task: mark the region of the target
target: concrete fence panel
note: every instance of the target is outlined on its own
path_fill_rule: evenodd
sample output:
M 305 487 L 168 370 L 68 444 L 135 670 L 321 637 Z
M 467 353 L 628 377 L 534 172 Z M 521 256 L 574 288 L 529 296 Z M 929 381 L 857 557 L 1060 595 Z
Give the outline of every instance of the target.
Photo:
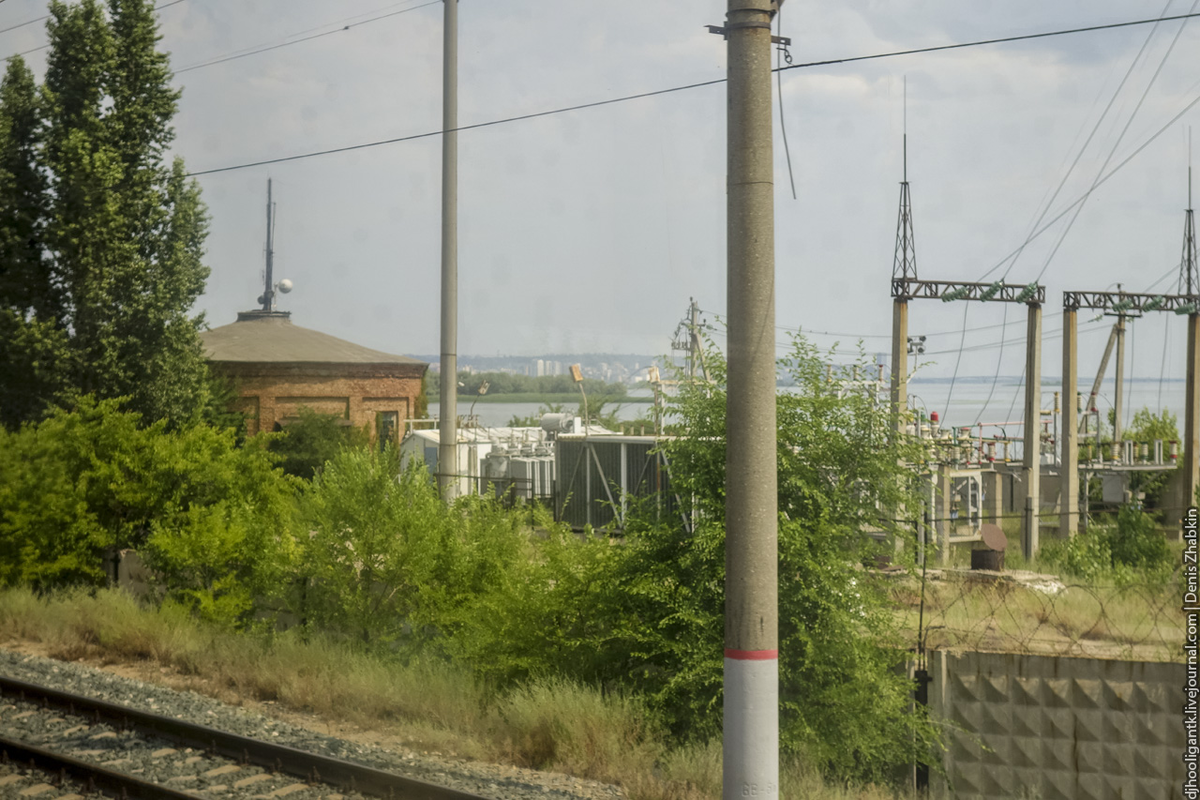
M 946 777 L 933 783 L 934 796 L 961 798 L 1038 798 L 1046 800 L 1109 798 L 1164 800 L 1182 796 L 1184 735 L 1182 714 L 1185 667 L 1180 663 L 1139 662 L 1010 654 L 936 652 L 931 659 L 930 712 L 946 723 Z

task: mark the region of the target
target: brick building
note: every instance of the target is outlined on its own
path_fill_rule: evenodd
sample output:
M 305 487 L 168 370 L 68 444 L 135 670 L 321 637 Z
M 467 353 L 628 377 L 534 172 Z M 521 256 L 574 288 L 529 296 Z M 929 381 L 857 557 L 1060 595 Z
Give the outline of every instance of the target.
M 233 379 L 239 398 L 234 408 L 248 414 L 248 433 L 277 430 L 296 418 L 302 406 L 338 417 L 357 427 L 367 427 L 374 442 L 381 436 L 396 442 L 403 433 L 405 421 L 414 415 L 428 364 L 408 357 L 376 351 L 291 323 L 289 312 L 255 310 L 239 313 L 236 322 L 201 333 L 207 358 L 218 373 Z

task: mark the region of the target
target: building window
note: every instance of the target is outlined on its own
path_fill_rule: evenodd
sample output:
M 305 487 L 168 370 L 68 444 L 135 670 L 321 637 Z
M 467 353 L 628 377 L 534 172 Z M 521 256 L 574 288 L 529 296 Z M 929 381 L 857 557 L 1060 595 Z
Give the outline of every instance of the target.
M 377 413 L 376 420 L 376 428 L 378 445 L 381 450 L 385 448 L 388 443 L 395 444 L 397 443 L 399 421 L 399 415 L 397 411 L 386 411 Z

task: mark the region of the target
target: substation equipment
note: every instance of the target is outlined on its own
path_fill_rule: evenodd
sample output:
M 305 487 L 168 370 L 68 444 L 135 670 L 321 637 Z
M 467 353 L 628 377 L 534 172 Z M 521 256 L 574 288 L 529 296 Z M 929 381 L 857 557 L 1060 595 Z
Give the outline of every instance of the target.
M 945 302 L 962 301 L 1023 303 L 1027 308 L 1025 420 L 1040 420 L 1042 307 L 1045 301 L 1045 287 L 1037 283 L 1013 284 L 1001 280 L 989 283 L 921 280 L 917 275 L 909 183 L 907 179 L 905 136 L 904 153 L 904 178 L 902 182 L 891 290 L 893 301 L 891 403 L 893 428 L 898 435 L 904 435 L 908 429 L 907 410 L 908 303 L 916 299 L 937 299 Z M 1038 510 L 1041 439 L 1041 424 L 1024 425 L 1023 471 L 1025 498 L 1022 525 L 1022 550 L 1027 558 L 1038 549 Z M 987 492 L 983 487 L 982 467 L 965 467 L 971 474 L 944 477 L 942 466 L 949 466 L 951 472 L 959 468 L 953 459 L 948 459 L 926 477 L 931 486 L 939 485 L 943 508 L 950 503 L 954 485 L 966 486 L 965 493 L 969 499 L 974 485 L 981 496 L 995 497 L 997 492 Z M 950 520 L 949 513 L 933 513 L 939 507 L 933 503 L 930 515 L 935 526 L 941 526 L 942 558 L 946 557 L 950 541 L 974 541 L 980 536 L 977 525 L 966 537 L 952 536 L 950 532 L 957 520 Z M 921 545 L 928 545 L 929 530 L 924 530 Z
M 1123 292 L 1065 291 L 1063 297 L 1063 405 L 1059 508 L 1061 536 L 1073 535 L 1087 524 L 1088 500 L 1087 484 L 1092 475 L 1100 475 L 1105 483 L 1106 495 L 1122 496 L 1130 472 L 1175 470 L 1179 455 L 1177 442 L 1136 443 L 1122 439 L 1123 408 L 1124 334 L 1127 320 L 1156 310 L 1188 316 L 1187 371 L 1183 465 L 1183 486 L 1186 504 L 1195 491 L 1200 450 L 1197 446 L 1196 414 L 1197 404 L 1196 367 L 1198 337 L 1200 333 L 1194 284 L 1187 280 L 1187 293 L 1160 295 Z M 1077 386 L 1077 314 L 1080 309 L 1091 309 L 1116 318 L 1093 388 L 1086 401 Z M 1117 356 L 1113 410 L 1114 418 L 1112 443 L 1104 448 L 1099 439 L 1100 417 L 1094 401 L 1115 342 Z M 1084 449 L 1081 459 L 1081 438 Z
M 944 562 L 951 543 L 978 541 L 981 522 L 1001 517 L 1003 495 L 1022 496 L 1021 545 L 1026 559 L 1038 551 L 1042 464 L 1059 477 L 1059 536 L 1073 536 L 1086 522 L 1088 510 L 1087 482 L 1094 474 L 1103 477 L 1106 501 L 1125 502 L 1124 488 L 1131 472 L 1175 470 L 1180 454 L 1177 442 L 1136 443 L 1122 439 L 1125 322 L 1149 312 L 1170 312 L 1188 318 L 1182 506 L 1191 505 L 1200 477 L 1200 275 L 1197 270 L 1196 242 L 1189 167 L 1188 199 L 1177 294 L 1095 291 L 1066 291 L 1063 295 L 1063 383 L 1051 409 L 1041 409 L 1041 311 L 1046 291 L 1040 284 L 976 283 L 919 280 L 917 275 L 909 190 L 905 166 L 891 288 L 893 299 L 891 405 L 893 430 L 929 440 L 932 463 L 921 473 L 928 486 L 928 523 L 918 526 L 918 546 L 928 545 L 934 536 Z M 1021 303 L 1027 306 L 1025 402 L 1023 420 L 941 429 L 936 418 L 907 420 L 908 301 L 915 299 L 968 300 Z M 1116 317 L 1093 388 L 1085 402 L 1077 387 L 1077 313 L 1081 308 Z M 1101 446 L 1101 418 L 1095 401 L 1115 344 L 1117 355 L 1112 443 Z M 1011 444 L 1023 444 L 1019 485 L 1009 468 Z M 1021 426 L 1022 437 L 1007 435 L 1007 426 Z M 965 523 L 967 534 L 957 534 Z

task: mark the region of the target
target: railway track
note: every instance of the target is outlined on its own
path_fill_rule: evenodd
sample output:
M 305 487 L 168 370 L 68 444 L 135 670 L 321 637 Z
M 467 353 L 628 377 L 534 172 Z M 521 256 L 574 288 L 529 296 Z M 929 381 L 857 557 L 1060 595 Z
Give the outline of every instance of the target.
M 116 704 L 0 676 L 0 796 L 53 798 L 92 790 L 127 798 L 268 797 L 310 798 L 367 796 L 412 800 L 480 800 L 480 796 L 363 765 Z

